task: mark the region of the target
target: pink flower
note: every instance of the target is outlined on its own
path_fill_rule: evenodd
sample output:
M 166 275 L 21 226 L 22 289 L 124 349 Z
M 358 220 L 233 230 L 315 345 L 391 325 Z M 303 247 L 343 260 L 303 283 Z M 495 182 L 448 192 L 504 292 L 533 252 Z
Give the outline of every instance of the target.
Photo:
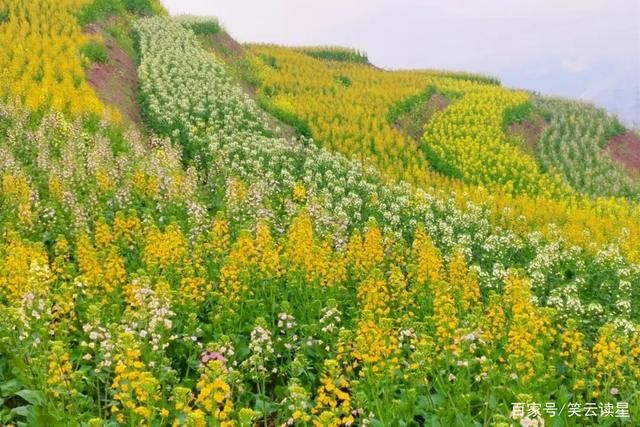
M 205 351 L 201 356 L 201 363 L 204 365 L 213 360 L 217 360 L 222 362 L 222 364 L 225 364 L 227 360 L 223 355 L 218 352 L 213 352 Z

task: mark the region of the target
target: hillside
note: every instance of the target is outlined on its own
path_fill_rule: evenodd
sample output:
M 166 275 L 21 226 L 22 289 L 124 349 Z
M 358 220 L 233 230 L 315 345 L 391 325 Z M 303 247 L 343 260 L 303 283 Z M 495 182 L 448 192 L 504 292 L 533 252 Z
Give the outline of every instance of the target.
M 638 176 L 634 158 L 638 137 L 595 106 L 503 87 L 494 77 L 439 70 L 386 71 L 371 65 L 364 52 L 336 47 L 290 47 L 236 43 L 214 18 L 168 17 L 157 2 L 146 0 L 37 0 L 0 0 L 0 39 L 8 48 L 0 53 L 0 425 L 69 426 L 243 426 L 634 425 L 640 422 L 640 220 Z M 541 403 L 540 413 L 516 413 L 518 404 Z M 567 410 L 569 403 L 582 407 L 581 418 Z

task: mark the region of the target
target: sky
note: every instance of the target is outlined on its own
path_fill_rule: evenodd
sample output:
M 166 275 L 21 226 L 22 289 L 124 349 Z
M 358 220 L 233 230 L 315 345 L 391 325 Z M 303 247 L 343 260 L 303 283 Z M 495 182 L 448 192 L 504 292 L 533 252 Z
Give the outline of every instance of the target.
M 366 51 L 372 63 L 385 69 L 428 68 L 478 72 L 499 77 L 505 86 L 534 90 L 543 94 L 583 99 L 604 107 L 621 118 L 626 125 L 640 129 L 640 0 L 329 0 L 161 0 L 172 15 L 184 13 L 217 17 L 229 33 L 240 42 L 264 42 L 288 45 L 333 45 L 353 47 Z

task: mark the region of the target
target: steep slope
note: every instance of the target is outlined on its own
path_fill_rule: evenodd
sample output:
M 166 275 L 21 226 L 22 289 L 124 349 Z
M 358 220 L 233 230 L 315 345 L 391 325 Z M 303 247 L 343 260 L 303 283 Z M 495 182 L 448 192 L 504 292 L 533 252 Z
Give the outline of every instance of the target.
M 527 101 L 509 109 L 504 103 L 499 108 L 496 97 L 525 99 L 526 95 L 498 87 L 498 82 L 484 77 L 459 73 L 411 71 L 385 72 L 358 63 L 323 61 L 308 56 L 298 49 L 270 46 L 249 46 L 249 62 L 253 64 L 258 85 L 258 100 L 293 123 L 301 123 L 310 128 L 313 137 L 322 145 L 339 152 L 369 161 L 380 168 L 387 177 L 404 180 L 424 188 L 432 188 L 456 194 L 460 207 L 471 201 L 491 210 L 494 223 L 513 227 L 524 238 L 530 231 L 538 231 L 554 239 L 558 229 L 563 239 L 596 251 L 618 239 L 628 259 L 640 260 L 636 239 L 640 238 L 639 207 L 625 200 L 595 199 L 577 194 L 555 174 L 539 173 L 534 154 L 504 132 L 509 123 L 520 121 L 533 106 Z M 413 140 L 394 127 L 390 115 L 405 102 L 432 92 L 439 92 L 455 101 L 447 109 L 431 117 L 425 130 L 418 140 Z M 352 84 L 346 86 L 340 82 L 339 76 L 347 77 Z
M 84 30 L 86 33 L 98 36 L 101 44 L 104 48 L 104 57 L 89 66 L 87 72 L 87 80 L 103 103 L 115 107 L 122 118 L 130 124 L 137 125 L 141 124 L 140 108 L 137 102 L 137 66 L 131 54 L 111 32 L 119 30 L 121 24 L 116 23 L 118 18 L 114 17 L 109 29 L 104 23 L 92 23 L 87 25 Z
M 203 49 L 188 25 L 162 18 L 147 18 L 134 25 L 140 42 L 139 91 L 144 120 L 155 136 L 148 142 L 133 132 L 115 139 L 111 131 L 119 125 L 87 115 L 72 116 L 53 111 L 41 116 L 12 104 L 0 104 L 0 337 L 0 422 L 33 425 L 366 425 L 462 425 L 510 423 L 513 401 L 557 402 L 590 401 L 604 395 L 620 411 L 627 402 L 630 420 L 637 421 L 640 341 L 638 309 L 640 270 L 604 231 L 602 241 L 580 246 L 553 230 L 545 234 L 533 232 L 526 220 L 515 221 L 449 192 L 456 183 L 433 174 L 430 183 L 448 185 L 442 190 L 415 187 L 392 179 L 371 164 L 400 164 L 397 158 L 356 160 L 317 146 L 313 140 L 278 138 L 264 110 L 243 90 L 223 62 Z M 498 126 L 494 110 L 485 119 L 476 111 L 472 117 L 483 125 Z M 440 75 L 449 86 L 486 84 Z M 387 106 L 372 105 L 373 112 L 385 111 L 379 129 L 389 129 Z M 371 122 L 364 121 L 351 128 L 354 141 Z M 396 154 L 386 141 L 372 141 L 385 153 Z M 342 70 L 337 84 L 357 83 Z M 415 76 L 396 77 L 410 89 Z M 566 413 L 555 419 L 568 425 L 573 421 Z M 505 206 L 516 209 L 520 199 L 514 196 Z M 616 203 L 608 216 L 625 209 Z M 391 104 L 402 97 L 387 95 Z

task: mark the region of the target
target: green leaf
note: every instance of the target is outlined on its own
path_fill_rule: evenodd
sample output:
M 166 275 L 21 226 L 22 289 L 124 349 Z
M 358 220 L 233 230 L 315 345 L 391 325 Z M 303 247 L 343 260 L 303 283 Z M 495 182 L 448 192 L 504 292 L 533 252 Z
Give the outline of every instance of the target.
M 0 384 L 0 391 L 1 395 L 5 396 L 9 396 L 14 395 L 17 391 L 21 389 L 21 384 L 15 379 L 13 379 Z
M 37 406 L 43 406 L 45 398 L 44 394 L 40 391 L 34 390 L 22 390 L 16 393 L 16 394 L 31 404 Z
M 13 414 L 24 417 L 28 417 L 33 408 L 31 405 L 25 405 L 27 406 L 22 406 L 14 408 L 11 412 Z

